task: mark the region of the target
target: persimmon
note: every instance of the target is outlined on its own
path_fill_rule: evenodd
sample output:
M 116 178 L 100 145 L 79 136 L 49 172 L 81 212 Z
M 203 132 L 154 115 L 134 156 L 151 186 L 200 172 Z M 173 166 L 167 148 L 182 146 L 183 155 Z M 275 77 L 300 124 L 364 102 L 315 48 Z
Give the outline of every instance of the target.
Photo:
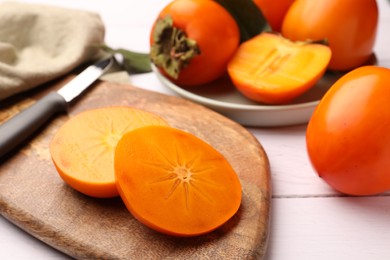
M 239 48 L 231 60 L 228 65 L 228 73 L 234 85 L 242 94 L 250 99 L 267 104 L 281 104 L 288 103 L 308 90 L 323 76 L 331 57 L 331 50 L 325 45 L 306 42 L 293 42 L 279 35 L 268 33 L 263 33 L 243 43 Z
M 206 142 L 192 134 L 175 128 L 164 126 L 146 126 L 126 133 L 119 141 L 115 152 L 115 170 L 117 186 L 120 195 L 126 206 L 136 219 L 148 227 L 165 234 L 176 236 L 194 236 L 204 234 L 218 228 L 231 218 L 238 211 L 241 201 L 241 186 L 240 181 L 236 173 L 224 156 Z
M 253 0 L 257 7 L 261 10 L 267 21 L 273 31 L 280 32 L 281 30 L 283 21 L 286 14 L 289 8 L 295 0 Z
M 103 107 L 82 112 L 71 118 L 57 131 L 50 144 L 50 150 L 53 162 L 59 174 L 64 181 L 73 188 L 78 191 L 89 196 L 102 198 L 106 198 L 118 196 L 115 182 L 114 165 L 114 154 L 116 145 L 123 134 L 136 128 L 148 125 L 167 125 L 166 121 L 154 114 L 141 110 L 129 107 Z
M 372 55 L 376 37 L 378 21 L 378 9 L 376 0 L 341 0 L 296 0 L 291 6 L 284 19 L 282 27 L 282 34 L 289 39 L 296 41 L 302 41 L 311 40 L 315 41 L 322 40 L 326 40 L 332 50 L 332 58 L 329 64 L 329 69 L 337 71 L 347 71 L 359 67 L 368 61 Z
M 316 108 L 308 124 L 306 135 L 306 145 L 310 161 L 317 174 L 327 183 L 337 191 L 351 195 L 374 195 L 390 190 L 390 133 L 389 129 L 390 121 L 390 105 L 389 101 L 390 91 L 390 69 L 376 66 L 362 66 L 345 74 L 331 86 Z
M 238 46 L 240 41 L 240 32 L 236 22 L 229 12 L 220 5 L 214 1 L 208 0 L 174 0 L 167 5 L 159 14 L 151 30 L 150 42 L 151 46 L 150 54 L 152 62 L 158 67 L 163 74 L 177 84 L 184 86 L 194 86 L 210 82 L 218 78 L 226 72 L 226 65 L 234 53 Z

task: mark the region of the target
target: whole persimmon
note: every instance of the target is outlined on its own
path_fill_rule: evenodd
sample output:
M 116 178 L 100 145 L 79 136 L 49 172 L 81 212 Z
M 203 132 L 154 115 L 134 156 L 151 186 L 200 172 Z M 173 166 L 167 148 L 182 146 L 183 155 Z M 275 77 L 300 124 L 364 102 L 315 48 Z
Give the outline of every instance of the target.
M 235 20 L 227 10 L 215 1 L 205 0 L 174 0 L 167 5 L 159 14 L 151 30 L 150 42 L 151 46 L 151 60 L 162 73 L 175 83 L 184 86 L 191 86 L 204 84 L 214 80 L 223 75 L 226 71 L 226 66 L 229 60 L 237 49 L 240 42 L 240 33 L 239 28 Z
M 280 32 L 284 18 L 288 10 L 291 5 L 295 0 L 253 0 L 257 7 L 261 10 L 267 21 L 273 31 Z
M 373 195 L 390 190 L 390 104 L 389 100 L 390 94 L 390 69 L 373 66 L 362 66 L 344 75 L 327 92 L 316 108 L 308 124 L 306 135 L 307 150 L 311 163 L 320 177 L 332 187 L 340 192 L 352 195 Z
M 328 68 L 336 71 L 347 71 L 361 66 L 367 62 L 373 53 L 373 49 L 376 37 L 378 20 L 378 9 L 376 0 L 314 0 L 296 0 L 289 9 L 284 19 L 282 26 L 282 35 L 290 39 L 297 41 L 327 41 L 332 51 L 332 58 L 329 64 Z

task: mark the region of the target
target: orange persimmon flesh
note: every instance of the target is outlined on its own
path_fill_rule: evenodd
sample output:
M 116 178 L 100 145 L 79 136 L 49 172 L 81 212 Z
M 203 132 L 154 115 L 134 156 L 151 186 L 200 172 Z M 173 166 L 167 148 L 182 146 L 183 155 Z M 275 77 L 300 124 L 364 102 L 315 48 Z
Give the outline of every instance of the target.
M 175 128 L 164 126 L 149 126 L 139 128 L 125 134 L 118 143 L 115 154 L 115 171 L 118 191 L 126 206 L 133 216 L 146 226 L 164 234 L 188 237 L 207 233 L 221 226 L 237 212 L 241 202 L 241 186 L 238 176 L 223 155 L 207 143 L 192 134 Z
M 50 144 L 50 150 L 53 162 L 61 178 L 70 186 L 76 190 L 86 195 L 94 197 L 103 198 L 115 197 L 119 195 L 115 185 L 114 162 L 115 146 L 123 134 L 136 128 L 151 125 L 167 125 L 166 121 L 154 114 L 141 110 L 129 107 L 121 107 L 107 107 L 89 110 L 82 112 L 71 118 L 57 131 Z
M 288 103 L 302 94 L 315 85 L 318 80 L 322 77 L 328 66 L 331 56 L 331 50 L 327 45 L 304 42 L 294 42 L 275 34 L 269 33 L 263 33 L 242 44 L 228 64 L 228 73 L 237 90 L 249 99 L 267 104 L 283 104 Z

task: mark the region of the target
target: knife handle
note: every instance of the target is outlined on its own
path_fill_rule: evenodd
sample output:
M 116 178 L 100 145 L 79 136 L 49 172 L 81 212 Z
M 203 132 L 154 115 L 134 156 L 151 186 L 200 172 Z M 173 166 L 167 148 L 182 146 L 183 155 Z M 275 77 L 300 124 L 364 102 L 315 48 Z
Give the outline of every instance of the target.
M 51 118 L 55 114 L 59 112 L 66 112 L 68 108 L 68 105 L 64 98 L 56 92 L 51 92 L 38 101 L 30 107 L 24 110 L 7 121 L 0 125 L 0 158 L 15 148 L 28 138 L 39 128 Z

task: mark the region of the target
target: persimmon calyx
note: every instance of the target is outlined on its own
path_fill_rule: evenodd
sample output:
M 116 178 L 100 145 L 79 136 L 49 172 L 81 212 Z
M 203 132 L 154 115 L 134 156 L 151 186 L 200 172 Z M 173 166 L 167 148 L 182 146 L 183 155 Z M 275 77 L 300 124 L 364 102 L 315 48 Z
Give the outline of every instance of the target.
M 169 15 L 156 21 L 156 25 L 153 37 L 154 42 L 151 47 L 151 60 L 157 67 L 161 68 L 171 77 L 175 79 L 179 78 L 180 71 L 188 65 L 191 59 L 200 54 L 200 49 L 196 41 L 188 37 L 184 31 L 178 28 L 174 27 L 172 18 Z

